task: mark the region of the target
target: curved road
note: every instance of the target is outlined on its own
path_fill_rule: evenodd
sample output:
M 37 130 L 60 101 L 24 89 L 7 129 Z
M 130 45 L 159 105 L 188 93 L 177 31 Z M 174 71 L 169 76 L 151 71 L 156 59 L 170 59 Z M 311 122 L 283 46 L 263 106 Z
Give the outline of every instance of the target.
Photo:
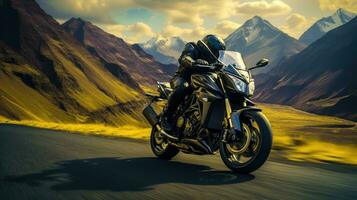
M 220 160 L 219 156 L 200 156 L 180 154 L 172 161 L 162 161 L 157 159 L 152 155 L 147 142 L 125 139 L 113 139 L 101 137 L 63 133 L 55 131 L 12 125 L 0 125 L 0 200 L 33 199 L 83 199 L 87 200 L 94 199 L 285 199 L 357 199 L 357 168 L 352 166 L 295 163 L 282 161 L 272 158 L 259 170 L 250 175 L 237 175 L 230 173 Z

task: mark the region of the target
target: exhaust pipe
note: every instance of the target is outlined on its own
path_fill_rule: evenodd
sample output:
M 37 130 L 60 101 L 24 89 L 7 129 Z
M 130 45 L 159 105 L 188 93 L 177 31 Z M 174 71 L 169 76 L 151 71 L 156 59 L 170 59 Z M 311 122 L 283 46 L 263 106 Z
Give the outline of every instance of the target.
M 178 142 L 179 140 L 179 138 L 172 136 L 167 133 L 160 127 L 158 117 L 159 117 L 151 105 L 150 103 L 143 111 L 143 114 L 144 116 L 151 125 L 152 126 L 154 127 L 155 126 L 160 133 L 166 137 L 171 141 L 174 142 Z
M 151 125 L 151 126 L 155 126 L 158 122 L 158 116 L 157 114 L 151 105 L 152 104 L 148 105 L 143 111 L 143 114 L 144 116 Z
M 178 142 L 180 139 L 174 136 L 172 136 L 165 132 L 159 125 L 160 124 L 156 124 L 156 128 L 160 131 L 161 134 L 168 138 L 168 140 L 170 140 L 172 142 Z

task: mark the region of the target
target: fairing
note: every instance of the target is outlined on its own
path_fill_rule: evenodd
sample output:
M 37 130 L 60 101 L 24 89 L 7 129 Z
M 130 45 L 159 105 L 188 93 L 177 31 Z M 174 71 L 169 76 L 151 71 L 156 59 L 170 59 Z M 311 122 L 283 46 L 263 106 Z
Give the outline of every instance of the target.
M 201 88 L 209 92 L 214 94 L 217 93 L 222 93 L 221 90 L 216 83 L 217 75 L 213 73 L 206 73 L 202 74 L 198 74 L 192 75 L 191 80 L 192 85 L 196 90 L 200 88 Z
M 191 79 L 192 85 L 195 89 L 195 94 L 200 104 L 201 116 L 201 124 L 205 127 L 209 129 L 213 129 L 220 130 L 222 127 L 222 123 L 224 116 L 224 104 L 223 102 L 224 96 L 221 90 L 216 83 L 217 79 L 217 75 L 213 73 L 207 73 L 203 74 L 192 75 Z

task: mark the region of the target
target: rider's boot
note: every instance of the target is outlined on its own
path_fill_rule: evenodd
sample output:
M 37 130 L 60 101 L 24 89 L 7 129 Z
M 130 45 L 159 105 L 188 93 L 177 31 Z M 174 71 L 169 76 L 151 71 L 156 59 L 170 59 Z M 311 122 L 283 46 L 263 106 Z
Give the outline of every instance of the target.
M 161 128 L 167 133 L 171 135 L 174 135 L 172 134 L 173 130 L 173 121 L 172 116 L 168 110 L 166 109 L 165 108 L 161 117 Z

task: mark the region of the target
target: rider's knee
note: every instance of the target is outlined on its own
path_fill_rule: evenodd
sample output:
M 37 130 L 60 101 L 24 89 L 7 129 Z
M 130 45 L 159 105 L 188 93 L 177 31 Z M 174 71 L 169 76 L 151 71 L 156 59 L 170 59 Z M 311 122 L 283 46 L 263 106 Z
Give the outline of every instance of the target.
M 176 90 L 184 90 L 189 86 L 185 79 L 184 79 L 180 77 L 175 77 L 170 83 L 172 88 Z

